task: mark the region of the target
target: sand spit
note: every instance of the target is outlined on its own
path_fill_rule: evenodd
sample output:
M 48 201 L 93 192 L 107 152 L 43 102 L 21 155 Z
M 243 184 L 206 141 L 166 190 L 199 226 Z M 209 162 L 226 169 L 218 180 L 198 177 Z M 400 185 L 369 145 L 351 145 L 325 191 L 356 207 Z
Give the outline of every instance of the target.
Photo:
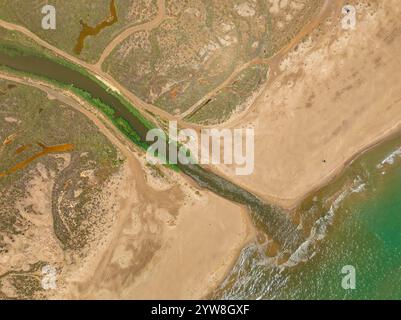
M 401 65 L 398 60 L 401 53 L 401 23 L 398 19 L 401 9 L 397 1 L 362 0 L 349 2 L 357 8 L 357 23 L 356 30 L 344 30 L 341 26 L 341 6 L 308 37 L 292 51 L 278 64 L 272 80 L 247 113 L 226 126 L 230 128 L 250 126 L 255 128 L 255 172 L 249 176 L 235 176 L 234 169 L 227 166 L 214 167 L 216 172 L 229 178 L 239 185 L 270 202 L 289 208 L 296 206 L 306 195 L 325 184 L 343 169 L 346 164 L 356 155 L 394 133 L 399 131 L 401 123 Z

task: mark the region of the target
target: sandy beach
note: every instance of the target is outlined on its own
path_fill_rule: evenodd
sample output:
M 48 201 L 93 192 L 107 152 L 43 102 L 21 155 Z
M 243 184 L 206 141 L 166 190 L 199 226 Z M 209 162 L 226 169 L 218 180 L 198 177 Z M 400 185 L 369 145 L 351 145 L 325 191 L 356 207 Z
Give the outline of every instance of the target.
M 255 172 L 249 176 L 235 176 L 234 169 L 226 166 L 220 166 L 215 170 L 268 201 L 289 208 L 296 206 L 306 195 L 329 181 L 337 174 L 358 154 L 401 129 L 401 66 L 399 62 L 401 51 L 401 44 L 399 40 L 401 27 L 399 20 L 400 8 L 396 1 L 379 2 L 375 1 L 350 1 L 357 9 L 357 30 L 344 30 L 341 26 L 341 11 L 335 12 L 316 30 L 285 57 L 278 65 L 273 78 L 255 103 L 243 114 L 225 127 L 234 128 L 251 125 L 255 130 Z
M 110 185 L 108 202 L 115 205 L 115 221 L 109 233 L 101 236 L 101 240 L 93 244 L 88 256 L 79 263 L 67 263 L 59 280 L 60 285 L 54 298 L 127 299 L 197 299 L 205 297 L 219 284 L 230 270 L 242 249 L 254 235 L 254 228 L 245 209 L 211 193 L 197 188 L 185 177 L 168 169 L 162 168 L 163 178 L 156 176 L 146 164 L 144 157 L 113 127 L 107 124 L 107 120 L 95 110 L 69 93 L 53 88 L 46 84 L 30 80 L 25 81 L 2 74 L 2 78 L 30 85 L 47 92 L 49 98 L 58 100 L 77 109 L 93 121 L 99 129 L 118 149 L 125 160 L 123 167 Z

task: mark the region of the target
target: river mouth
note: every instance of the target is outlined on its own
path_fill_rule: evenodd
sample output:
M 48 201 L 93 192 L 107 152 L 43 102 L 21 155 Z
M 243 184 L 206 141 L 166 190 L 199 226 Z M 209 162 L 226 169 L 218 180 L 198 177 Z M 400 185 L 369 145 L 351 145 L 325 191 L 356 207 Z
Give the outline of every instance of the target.
M 125 133 L 130 139 L 132 135 L 138 140 L 133 141 L 146 149 L 147 144 L 146 135 L 150 127 L 131 110 L 118 97 L 116 93 L 106 88 L 95 79 L 87 76 L 76 69 L 57 62 L 50 58 L 38 55 L 26 53 L 22 54 L 13 49 L 13 54 L 0 51 L 0 65 L 28 76 L 33 75 L 57 84 L 61 84 L 65 88 L 73 87 L 82 90 L 90 95 L 91 99 L 99 101 L 113 110 L 107 115 L 117 126 L 122 120 L 134 134 Z M 179 170 L 194 180 L 201 187 L 209 190 L 230 201 L 238 203 L 248 208 L 257 227 L 265 232 L 275 239 L 276 245 L 280 248 L 277 261 L 285 261 L 298 246 L 302 244 L 305 239 L 298 231 L 295 225 L 284 210 L 264 202 L 256 196 L 219 176 L 197 165 L 189 165 L 177 164 Z M 168 159 L 168 153 L 165 157 Z
M 401 203 L 399 199 L 401 192 L 401 134 L 398 133 L 358 157 L 339 176 L 303 201 L 296 210 L 299 217 L 299 228 L 308 234 L 304 243 L 296 250 L 285 264 L 278 266 L 269 255 L 267 248 L 270 241 L 256 240 L 243 250 L 233 269 L 225 281 L 214 293 L 212 297 L 216 299 L 289 299 L 301 300 L 320 299 L 399 299 L 401 294 Z M 342 269 L 347 265 L 356 268 L 356 290 L 345 290 L 342 286 Z
M 268 239 L 257 241 L 244 249 L 236 265 L 227 280 L 214 294 L 214 298 L 265 298 L 269 299 L 280 298 L 306 299 L 311 298 L 343 298 L 344 293 L 336 281 L 342 263 L 352 264 L 353 255 L 343 253 L 349 250 L 358 259 L 354 264 L 370 263 L 364 260 L 364 256 L 354 252 L 352 247 L 344 245 L 344 239 L 351 239 L 351 245 L 358 246 L 369 233 L 365 231 L 354 236 L 349 228 L 357 228 L 364 223 L 362 219 L 364 212 L 369 212 L 373 225 L 366 228 L 374 228 L 376 214 L 366 209 L 370 197 L 375 200 L 375 190 L 380 189 L 385 195 L 383 184 L 392 183 L 401 189 L 397 182 L 383 182 L 380 177 L 391 177 L 391 161 L 398 164 L 396 171 L 401 167 L 401 159 L 396 158 L 400 151 L 393 156 L 391 151 L 401 146 L 401 138 L 397 137 L 376 147 L 356 160 L 338 177 L 328 185 L 307 198 L 294 211 L 298 218 L 297 222 L 291 221 L 287 212 L 277 207 L 267 204 L 251 193 L 209 171 L 195 165 L 179 165 L 179 169 L 194 180 L 201 186 L 229 200 L 248 207 L 255 224 L 268 235 Z M 112 92 L 93 79 L 79 71 L 45 57 L 27 54 L 8 54 L 0 51 L 0 65 L 23 74 L 37 76 L 67 87 L 72 86 L 88 93 L 92 99 L 96 99 L 113 109 L 112 119 L 124 119 L 135 133 L 141 143 L 146 143 L 146 134 L 150 128 L 139 118 Z M 366 271 L 376 271 L 386 259 L 392 263 L 382 267 L 397 275 L 397 271 L 392 270 L 394 264 L 400 262 L 380 253 L 379 246 L 370 238 L 371 243 L 379 248 L 372 254 L 377 254 L 380 259 L 374 269 L 366 269 Z M 385 249 L 392 254 L 401 248 L 397 235 L 393 248 Z M 369 295 L 363 295 L 356 292 L 349 298 L 371 297 L 375 294 L 371 290 Z M 401 226 L 401 222 L 392 211 L 389 217 Z M 367 278 L 371 286 L 378 285 L 374 280 Z M 401 169 L 395 175 L 401 179 Z M 332 232 L 334 225 L 339 232 Z M 400 296 L 401 292 L 394 290 L 395 294 Z M 348 219 L 349 225 L 342 223 Z M 325 273 L 325 266 L 330 273 Z

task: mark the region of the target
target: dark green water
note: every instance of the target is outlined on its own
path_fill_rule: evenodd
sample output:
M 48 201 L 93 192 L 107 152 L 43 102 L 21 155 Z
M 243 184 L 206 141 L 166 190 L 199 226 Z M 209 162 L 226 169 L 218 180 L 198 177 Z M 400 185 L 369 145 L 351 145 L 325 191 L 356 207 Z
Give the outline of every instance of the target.
M 127 109 L 117 97 L 108 92 L 98 83 L 77 71 L 48 59 L 39 56 L 19 55 L 11 56 L 5 53 L 0 52 L 0 64 L 17 71 L 40 76 L 49 79 L 53 80 L 66 85 L 72 85 L 89 93 L 93 98 L 97 98 L 107 105 L 112 107 L 116 112 L 116 117 L 120 116 L 127 120 L 135 130 L 142 140 L 145 141 L 147 129 L 145 125 Z
M 341 177 L 308 199 L 300 209 L 302 223 L 311 235 L 296 257 L 298 262 L 295 266 L 277 266 L 272 258 L 268 258 L 264 252 L 264 244 L 255 243 L 243 250 L 242 254 L 230 276 L 215 294 L 215 298 L 288 299 L 401 299 L 401 138 L 396 138 L 368 152 L 352 164 Z M 354 266 L 356 271 L 356 290 L 344 290 L 341 284 L 342 278 L 341 269 L 348 264 Z

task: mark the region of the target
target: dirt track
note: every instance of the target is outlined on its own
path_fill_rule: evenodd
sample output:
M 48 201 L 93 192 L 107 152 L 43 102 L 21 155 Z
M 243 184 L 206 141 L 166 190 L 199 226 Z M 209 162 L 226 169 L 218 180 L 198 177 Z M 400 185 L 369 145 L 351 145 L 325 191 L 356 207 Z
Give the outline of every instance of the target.
M 131 27 L 125 30 L 110 42 L 103 52 L 100 58 L 96 64 L 89 64 L 49 44 L 24 27 L 0 20 L 0 26 L 7 29 L 21 32 L 33 40 L 56 54 L 69 60 L 81 66 L 96 75 L 106 83 L 115 88 L 126 97 L 137 107 L 143 111 L 149 111 L 161 117 L 166 120 L 173 120 L 178 122 L 182 127 L 200 129 L 202 126 L 187 122 L 183 119 L 199 110 L 204 102 L 225 87 L 231 84 L 238 74 L 250 65 L 254 64 L 265 63 L 269 65 L 271 71 L 269 76 L 274 76 L 278 64 L 289 50 L 294 47 L 306 36 L 323 21 L 326 16 L 333 10 L 333 6 L 338 2 L 344 2 L 339 0 L 335 1 L 326 0 L 319 14 L 306 25 L 294 38 L 289 44 L 274 56 L 266 60 L 256 59 L 250 61 L 239 67 L 220 85 L 207 94 L 183 114 L 175 116 L 154 106 L 143 101 L 116 81 L 109 75 L 102 71 L 101 67 L 104 61 L 117 46 L 128 37 L 136 32 L 144 30 L 150 30 L 157 27 L 166 17 L 165 0 L 158 0 L 159 11 L 155 19 L 147 23 Z M 247 110 L 240 114 L 246 114 Z
M 157 16 L 151 21 L 147 23 L 131 27 L 125 30 L 112 40 L 107 46 L 102 53 L 98 61 L 95 65 L 96 68 L 100 70 L 102 65 L 105 60 L 115 48 L 127 38 L 133 34 L 139 31 L 148 31 L 153 29 L 159 26 L 161 22 L 165 19 L 166 15 L 165 4 L 165 0 L 158 0 L 158 6 L 159 10 Z
M 252 65 L 259 64 L 267 64 L 269 67 L 269 82 L 273 81 L 275 76 L 277 73 L 279 64 L 288 52 L 290 51 L 307 36 L 328 17 L 331 12 L 338 7 L 338 3 L 343 2 L 343 1 L 336 0 L 338 1 L 324 0 L 322 7 L 318 14 L 306 25 L 302 29 L 288 44 L 273 56 L 267 59 L 256 58 L 244 64 L 238 68 L 220 85 L 214 89 L 185 112 L 179 116 L 181 121 L 185 122 L 184 118 L 190 116 L 199 110 L 206 101 L 224 88 L 231 84 L 234 79 L 245 69 Z M 190 123 L 185 123 L 185 125 L 192 127 L 208 127 L 206 126 L 200 126 Z M 232 122 L 234 118 L 232 118 L 221 125 L 226 126 L 227 124 Z M 249 110 L 245 110 L 239 114 L 242 115 L 246 114 Z M 239 115 L 238 114 L 235 118 L 236 119 Z

